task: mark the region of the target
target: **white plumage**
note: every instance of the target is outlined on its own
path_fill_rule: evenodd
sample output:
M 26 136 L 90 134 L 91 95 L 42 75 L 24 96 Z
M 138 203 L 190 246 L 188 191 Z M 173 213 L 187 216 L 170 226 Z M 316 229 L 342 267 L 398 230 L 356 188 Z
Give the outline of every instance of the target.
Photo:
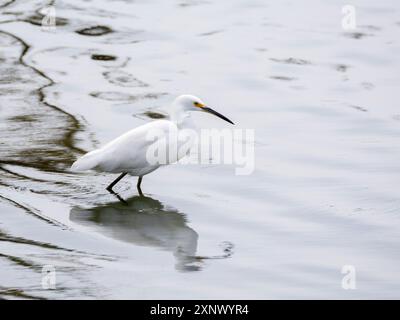
M 142 176 L 151 172 L 158 168 L 161 165 L 153 165 L 149 164 L 146 158 L 146 152 L 149 147 L 155 144 L 158 140 L 151 140 L 147 136 L 150 131 L 159 132 L 163 133 L 162 137 L 166 138 L 171 134 L 178 131 L 177 125 L 167 120 L 157 120 L 133 129 L 129 131 L 108 143 L 99 149 L 91 151 L 83 156 L 73 163 L 71 169 L 76 171 L 93 170 L 104 172 L 116 173 L 127 172 L 134 176 Z
M 112 187 L 127 174 L 139 177 L 137 188 L 141 194 L 140 185 L 143 176 L 157 169 L 162 165 L 169 164 L 177 161 L 187 154 L 190 150 L 193 141 L 175 139 L 183 129 L 194 129 L 194 125 L 190 117 L 190 111 L 204 111 L 215 115 L 231 123 L 230 120 L 205 105 L 199 98 L 189 95 L 182 95 L 175 99 L 171 106 L 169 111 L 170 119 L 153 121 L 133 129 L 120 136 L 98 149 L 91 151 L 80 158 L 73 163 L 71 169 L 75 171 L 93 170 L 112 173 L 122 173 L 119 177 L 106 188 L 112 192 Z M 170 149 L 179 151 L 171 156 L 165 156 L 166 161 L 159 162 L 155 162 L 154 159 L 149 159 L 149 154 L 157 148 L 169 155 Z M 158 147 L 161 145 L 165 145 L 164 149 Z

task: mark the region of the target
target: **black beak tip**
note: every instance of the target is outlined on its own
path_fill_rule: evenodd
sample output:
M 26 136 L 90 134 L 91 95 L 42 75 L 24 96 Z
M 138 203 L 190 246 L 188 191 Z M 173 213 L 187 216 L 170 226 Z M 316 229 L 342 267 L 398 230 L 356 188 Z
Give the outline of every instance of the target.
M 217 112 L 211 108 L 207 107 L 205 107 L 202 109 L 224 120 L 232 124 L 232 125 L 236 125 L 233 122 L 221 114 Z

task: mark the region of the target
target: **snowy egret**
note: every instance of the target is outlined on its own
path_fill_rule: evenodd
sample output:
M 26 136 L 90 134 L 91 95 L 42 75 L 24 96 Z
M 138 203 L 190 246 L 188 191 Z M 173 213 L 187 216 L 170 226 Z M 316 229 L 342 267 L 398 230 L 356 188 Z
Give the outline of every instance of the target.
M 141 185 L 143 176 L 152 172 L 165 163 L 152 163 L 148 161 L 148 150 L 156 144 L 161 139 L 175 135 L 185 129 L 194 129 L 194 124 L 190 116 L 190 111 L 203 111 L 214 115 L 232 124 L 234 123 L 224 116 L 207 106 L 198 98 L 192 95 L 181 95 L 174 100 L 169 109 L 169 120 L 159 120 L 153 121 L 133 129 L 120 136 L 98 149 L 91 151 L 80 158 L 73 163 L 71 169 L 76 171 L 93 170 L 111 173 L 121 173 L 106 189 L 110 192 L 114 192 L 112 189 L 125 175 L 138 176 L 137 189 L 142 196 Z M 175 162 L 182 158 L 190 149 L 191 145 L 185 141 L 177 141 L 175 146 L 167 145 L 167 147 L 175 148 L 184 147 L 174 159 L 170 159 L 167 164 Z M 157 132 L 157 139 L 149 139 L 150 132 Z M 175 143 L 168 140 L 168 144 Z

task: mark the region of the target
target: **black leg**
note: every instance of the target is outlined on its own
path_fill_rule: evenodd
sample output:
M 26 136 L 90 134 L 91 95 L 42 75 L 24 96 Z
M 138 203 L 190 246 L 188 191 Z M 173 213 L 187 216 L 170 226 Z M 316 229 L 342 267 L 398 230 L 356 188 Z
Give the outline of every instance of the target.
M 120 196 L 119 194 L 112 190 L 108 190 L 110 193 L 111 194 L 115 196 L 119 201 L 125 204 L 127 204 L 127 201 Z
M 137 189 L 139 193 L 140 196 L 144 196 L 143 195 L 141 188 L 142 176 L 139 176 L 137 184 Z
M 106 189 L 111 192 L 113 187 L 128 173 L 122 173 L 119 177 L 112 182 Z

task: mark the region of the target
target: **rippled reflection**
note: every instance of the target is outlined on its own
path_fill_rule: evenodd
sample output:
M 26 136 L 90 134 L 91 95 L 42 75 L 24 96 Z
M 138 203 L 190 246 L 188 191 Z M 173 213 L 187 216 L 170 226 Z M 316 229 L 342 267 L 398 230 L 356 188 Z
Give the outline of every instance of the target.
M 114 202 L 88 209 L 72 208 L 70 212 L 70 217 L 71 221 L 87 226 L 92 227 L 97 231 L 115 239 L 135 244 L 136 245 L 154 247 L 164 249 L 172 252 L 176 260 L 176 269 L 182 271 L 195 271 L 200 270 L 204 259 L 223 258 L 227 257 L 231 255 L 231 244 L 225 244 L 224 255 L 213 257 L 201 257 L 196 255 L 197 251 L 198 237 L 197 232 L 188 226 L 185 215 L 153 198 L 145 196 L 135 196 L 123 202 L 121 201 Z

